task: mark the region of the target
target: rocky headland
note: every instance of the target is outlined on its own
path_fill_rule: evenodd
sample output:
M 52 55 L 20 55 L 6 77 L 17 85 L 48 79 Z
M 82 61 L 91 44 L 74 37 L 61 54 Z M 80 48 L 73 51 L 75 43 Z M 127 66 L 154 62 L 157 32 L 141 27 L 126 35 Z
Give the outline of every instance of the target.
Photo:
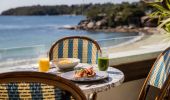
M 145 25 L 143 23 L 142 27 L 140 27 L 134 24 L 125 25 L 121 25 L 113 27 L 109 27 L 107 26 L 108 22 L 109 21 L 105 18 L 103 18 L 103 19 L 95 21 L 90 19 L 83 20 L 78 23 L 78 25 L 74 26 L 64 26 L 60 28 L 75 30 L 82 30 L 95 31 L 110 32 L 122 32 L 126 33 L 133 32 L 142 32 L 148 34 L 153 34 L 158 32 L 156 31 L 158 31 L 154 25 L 149 25 L 151 26 Z M 147 24 L 149 24 L 148 22 Z

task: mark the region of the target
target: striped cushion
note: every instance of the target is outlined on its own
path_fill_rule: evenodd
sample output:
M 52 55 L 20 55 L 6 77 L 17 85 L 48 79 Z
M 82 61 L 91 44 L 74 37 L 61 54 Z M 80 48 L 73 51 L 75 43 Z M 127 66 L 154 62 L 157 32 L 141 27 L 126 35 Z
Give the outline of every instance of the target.
M 45 84 L 37 83 L 10 83 L 6 84 L 0 84 L 0 100 L 21 100 L 19 99 L 26 100 L 74 100 L 74 99 L 68 91 L 62 90 L 58 88 L 53 87 L 55 86 L 50 86 Z
M 163 54 L 155 64 L 154 67 L 153 71 L 151 72 L 151 76 L 149 82 L 148 80 L 148 84 L 156 87 L 160 89 L 161 89 L 164 84 L 164 83 L 167 79 L 168 76 L 170 72 L 170 50 L 169 50 Z
M 101 52 L 99 51 L 101 50 L 98 50 L 97 46 L 91 41 L 85 39 L 77 38 L 74 38 L 70 39 L 66 39 L 62 41 L 55 45 L 55 47 L 54 47 L 52 52 L 53 54 L 52 53 L 52 58 L 50 59 L 54 59 L 57 60 L 59 58 L 79 58 L 81 63 L 87 63 L 96 64 L 97 62 L 97 60 Z

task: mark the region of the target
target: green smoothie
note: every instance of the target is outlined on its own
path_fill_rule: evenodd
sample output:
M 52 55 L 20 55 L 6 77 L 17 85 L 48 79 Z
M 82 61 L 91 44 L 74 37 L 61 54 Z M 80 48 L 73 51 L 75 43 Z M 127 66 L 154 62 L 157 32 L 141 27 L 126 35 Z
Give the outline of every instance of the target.
M 108 69 L 109 63 L 109 59 L 105 57 L 100 57 L 102 58 L 98 58 L 98 67 L 100 71 L 106 71 Z

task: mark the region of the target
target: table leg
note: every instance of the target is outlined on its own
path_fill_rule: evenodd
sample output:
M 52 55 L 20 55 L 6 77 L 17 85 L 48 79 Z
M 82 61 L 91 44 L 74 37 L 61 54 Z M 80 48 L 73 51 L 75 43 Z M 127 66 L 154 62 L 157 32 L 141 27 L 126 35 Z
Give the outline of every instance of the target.
M 97 98 L 97 93 L 93 93 L 91 94 L 87 94 L 86 96 L 87 100 L 96 100 Z

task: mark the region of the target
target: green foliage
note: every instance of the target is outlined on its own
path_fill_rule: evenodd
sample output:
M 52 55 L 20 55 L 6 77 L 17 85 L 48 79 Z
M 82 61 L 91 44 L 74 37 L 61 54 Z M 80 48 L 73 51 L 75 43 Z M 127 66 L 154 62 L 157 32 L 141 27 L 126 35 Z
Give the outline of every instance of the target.
M 92 6 L 88 12 L 86 12 L 87 17 L 92 18 L 97 17 L 95 16 L 99 14 L 100 13 L 101 13 L 100 9 L 97 8 L 99 7 L 95 7 L 95 5 L 93 8 Z
M 102 5 L 96 5 L 94 10 L 94 8 L 89 8 L 87 13 L 86 14 L 87 17 L 92 19 L 97 16 L 102 15 L 106 15 L 108 24 L 108 27 L 113 27 L 121 25 L 126 25 L 133 24 L 139 26 L 141 26 L 141 17 L 145 15 L 146 8 L 147 8 L 143 2 L 137 2 L 131 3 L 131 4 L 127 2 L 124 2 L 120 4 L 109 4 L 109 3 Z
M 6 11 L 2 12 L 2 15 L 56 15 L 71 14 L 78 14 L 76 13 L 80 14 L 79 8 L 81 7 L 77 6 L 71 6 L 71 7 L 67 5 L 53 6 L 44 6 L 36 5 L 38 6 L 23 7 L 19 7 L 14 9 L 10 9 Z
M 103 4 L 92 4 L 74 5 L 69 6 L 67 5 L 49 6 L 39 6 L 41 5 L 26 7 L 21 7 L 13 9 L 10 9 L 6 11 L 2 12 L 2 15 L 54 15 L 73 14 L 80 15 L 82 14 L 86 16 L 91 20 L 93 21 L 97 21 L 103 19 L 101 18 L 105 18 L 106 21 L 107 19 L 107 23 L 108 27 L 114 27 L 120 25 L 128 25 L 133 24 L 137 26 L 141 26 L 141 17 L 145 15 L 145 13 L 147 10 L 147 6 L 142 2 L 136 2 L 132 3 L 124 2 L 120 4 L 107 3 Z M 164 8 L 159 8 L 162 9 Z M 155 6 L 157 6 L 156 4 Z M 169 5 L 168 6 L 169 8 Z
M 127 2 L 124 2 L 120 4 L 114 4 L 108 3 L 104 4 L 100 5 L 102 4 L 97 4 L 93 6 L 89 7 L 85 14 L 86 14 L 87 17 L 91 19 L 96 19 L 97 16 L 103 15 L 107 16 L 107 20 L 109 28 L 110 27 L 112 27 L 120 25 L 126 25 L 133 24 L 139 26 L 141 26 L 141 17 L 145 15 L 145 12 L 147 8 L 143 2 L 137 2 L 131 3 L 131 4 Z
M 170 1 L 168 0 L 160 0 L 158 1 L 157 1 L 149 3 L 149 5 L 157 9 L 149 15 L 151 16 L 149 17 L 153 18 L 158 17 L 159 21 L 158 20 L 159 24 L 158 28 L 164 29 L 165 31 L 165 33 L 170 34 Z

